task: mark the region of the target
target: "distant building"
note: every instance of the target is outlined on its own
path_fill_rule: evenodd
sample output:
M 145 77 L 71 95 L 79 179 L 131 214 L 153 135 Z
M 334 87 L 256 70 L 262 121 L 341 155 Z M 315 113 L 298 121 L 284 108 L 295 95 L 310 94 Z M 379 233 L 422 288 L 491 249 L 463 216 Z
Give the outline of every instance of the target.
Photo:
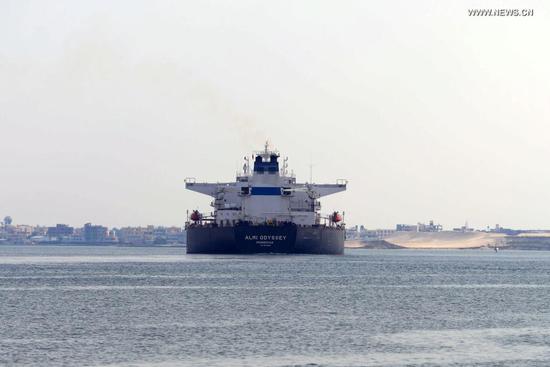
M 499 224 L 496 224 L 494 229 L 489 229 L 489 232 L 498 233 L 502 233 L 508 235 L 516 235 L 520 233 L 524 232 L 524 231 L 501 227 Z
M 373 240 L 377 240 L 382 239 L 391 235 L 395 233 L 395 229 L 379 229 L 369 230 L 361 224 L 360 226 L 356 225 L 346 229 L 346 240 L 360 240 L 364 241 Z
M 46 236 L 47 234 L 48 227 L 44 226 L 40 226 L 38 225 L 32 227 L 33 229 L 31 235 L 34 236 Z
M 418 232 L 439 232 L 443 230 L 443 229 L 442 225 L 438 224 L 434 224 L 434 220 L 430 220 L 428 224 L 420 223 L 418 223 Z
M 165 238 L 168 243 L 186 243 L 186 231 L 180 227 L 167 227 L 165 233 Z
M 347 240 L 354 240 L 359 239 L 359 227 L 356 225 L 345 229 L 346 233 L 345 235 Z
M 146 227 L 124 227 L 116 230 L 116 235 L 120 243 L 129 244 L 147 245 L 156 244 L 179 243 L 185 243 L 185 231 L 178 227 L 157 227 L 150 225 Z
M 83 231 L 83 237 L 85 242 L 92 243 L 98 243 L 105 242 L 109 241 L 109 233 L 108 228 L 100 225 L 93 225 L 90 223 L 85 223 Z
M 26 244 L 30 243 L 29 237 L 32 235 L 33 227 L 28 225 L 17 225 L 15 226 L 10 224 L 8 225 L 4 224 L 2 231 L 0 231 L 0 243 L 19 244 Z
M 399 224 L 397 224 L 396 227 L 396 231 L 411 232 L 417 232 L 418 230 L 418 225 Z
M 148 229 L 148 227 L 124 227 L 116 230 L 116 235 L 120 243 L 129 244 L 139 244 L 137 245 L 152 244 L 153 242 L 153 238 L 152 229 Z
M 443 230 L 443 229 L 442 225 L 438 224 L 434 224 L 434 220 L 430 220 L 428 224 L 422 223 L 420 223 L 420 222 L 415 225 L 401 224 L 397 224 L 396 227 L 396 231 L 411 232 L 439 232 Z
M 74 231 L 74 228 L 69 226 L 65 224 L 58 224 L 54 227 L 48 227 L 47 232 L 47 236 L 53 238 L 57 238 L 61 239 L 61 238 L 73 235 Z
M 460 232 L 473 232 L 474 230 L 474 229 L 469 227 L 468 224 L 468 222 L 465 222 L 465 225 L 461 226 L 462 227 L 453 228 L 453 231 Z

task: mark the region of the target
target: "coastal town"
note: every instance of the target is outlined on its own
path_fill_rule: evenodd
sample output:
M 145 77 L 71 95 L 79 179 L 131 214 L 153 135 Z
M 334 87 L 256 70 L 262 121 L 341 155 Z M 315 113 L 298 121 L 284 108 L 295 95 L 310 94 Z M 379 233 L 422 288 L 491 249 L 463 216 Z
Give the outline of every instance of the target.
M 76 245 L 113 245 L 117 244 L 124 245 L 147 246 L 176 245 L 184 245 L 186 236 L 185 228 L 174 226 L 167 227 L 150 225 L 143 227 L 133 227 L 109 228 L 105 226 L 86 223 L 81 227 L 73 227 L 66 224 L 57 224 L 53 226 L 14 224 L 11 216 L 6 216 L 0 224 L 0 244 L 25 245 L 71 244 Z

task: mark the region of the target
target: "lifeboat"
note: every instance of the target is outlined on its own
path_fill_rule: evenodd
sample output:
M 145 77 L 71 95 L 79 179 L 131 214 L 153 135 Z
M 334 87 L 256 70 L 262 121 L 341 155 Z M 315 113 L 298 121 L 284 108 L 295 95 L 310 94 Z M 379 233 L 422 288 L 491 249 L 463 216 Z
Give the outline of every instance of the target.
M 202 214 L 200 214 L 198 210 L 195 210 L 191 213 L 190 218 L 191 220 L 195 222 L 200 221 L 202 218 Z
M 330 220 L 335 223 L 341 222 L 343 219 L 342 215 L 335 211 L 335 213 L 334 211 L 330 217 Z

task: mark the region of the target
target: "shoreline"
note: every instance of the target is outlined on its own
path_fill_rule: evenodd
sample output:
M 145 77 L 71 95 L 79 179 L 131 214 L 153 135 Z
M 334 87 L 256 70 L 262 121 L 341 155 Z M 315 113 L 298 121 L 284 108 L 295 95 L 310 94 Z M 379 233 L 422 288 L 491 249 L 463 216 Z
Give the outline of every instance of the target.
M 396 249 L 487 249 L 492 249 L 496 248 L 503 249 L 532 250 L 537 250 L 550 251 L 550 236 L 545 234 L 525 236 L 519 235 L 507 235 L 500 233 L 440 231 L 442 232 L 397 232 L 382 239 L 370 240 L 347 240 L 345 244 L 345 248 L 366 248 L 377 249 L 381 248 Z

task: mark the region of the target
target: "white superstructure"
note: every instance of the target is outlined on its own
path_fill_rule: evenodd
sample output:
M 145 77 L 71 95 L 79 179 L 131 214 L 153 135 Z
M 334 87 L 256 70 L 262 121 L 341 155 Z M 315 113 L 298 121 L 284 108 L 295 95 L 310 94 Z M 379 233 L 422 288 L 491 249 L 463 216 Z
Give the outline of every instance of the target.
M 211 204 L 214 208 L 214 221 L 221 226 L 231 226 L 240 221 L 250 222 L 256 224 L 275 222 L 291 222 L 301 225 L 309 225 L 320 224 L 321 220 L 319 198 L 335 193 L 346 190 L 347 180 L 339 180 L 334 184 L 297 183 L 294 175 L 288 175 L 287 168 L 287 159 L 283 160 L 281 169 L 279 166 L 279 152 L 270 149 L 267 142 L 263 151 L 256 152 L 252 157 L 253 163 L 251 168 L 249 157 L 245 158 L 242 174 L 238 174 L 235 182 L 221 183 L 210 183 L 198 182 L 190 177 L 185 181 L 187 189 L 208 195 L 214 198 Z

